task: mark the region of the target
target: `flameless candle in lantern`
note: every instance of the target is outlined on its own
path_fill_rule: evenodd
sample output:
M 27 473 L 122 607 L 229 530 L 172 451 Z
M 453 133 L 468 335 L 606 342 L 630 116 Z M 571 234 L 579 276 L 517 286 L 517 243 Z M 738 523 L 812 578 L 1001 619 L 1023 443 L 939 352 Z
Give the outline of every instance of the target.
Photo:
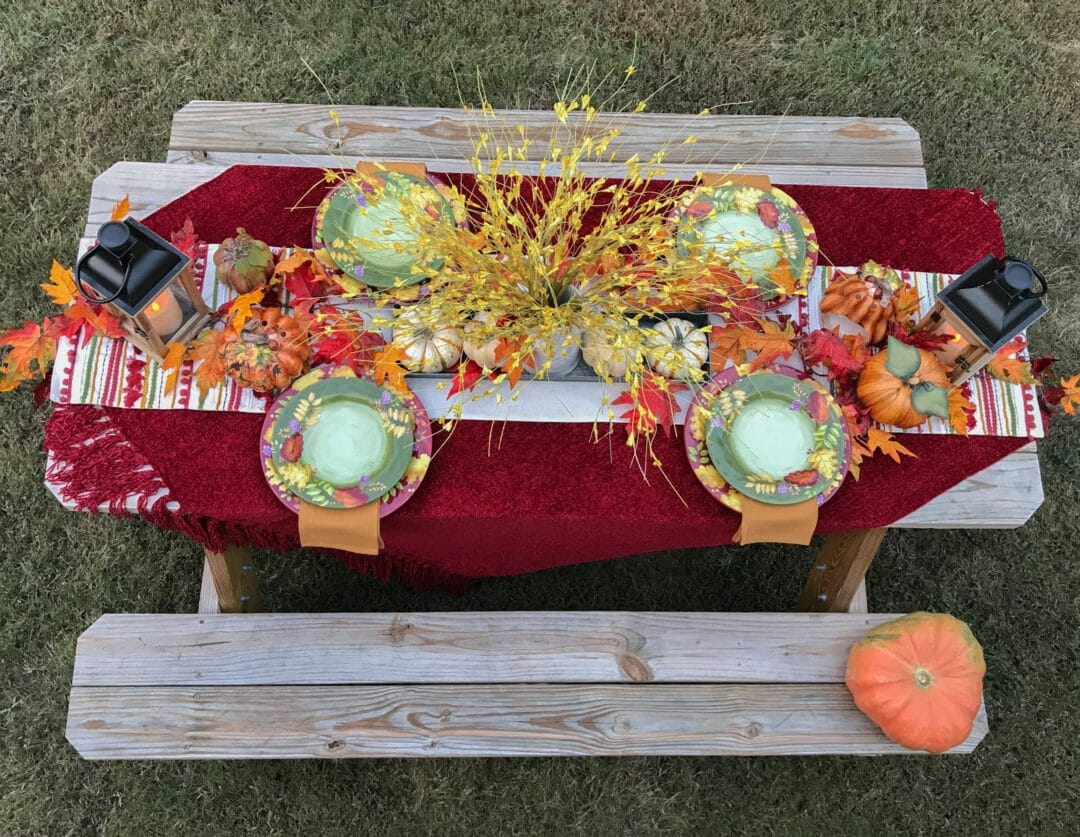
M 120 319 L 126 338 L 144 351 L 160 360 L 164 358 L 167 343 L 189 341 L 209 319 L 211 313 L 194 282 L 189 257 L 136 220 L 109 221 L 99 228 L 97 243 L 76 263 L 75 278 L 81 294 L 88 300 L 105 306 Z
M 919 323 L 916 330 L 950 335 L 949 343 L 934 353 L 950 367 L 950 380 L 958 385 L 984 366 L 1000 348 L 1046 313 L 1047 309 L 1044 299 L 1047 289 L 1046 281 L 1039 271 L 1026 261 L 1007 257 L 1003 261 L 988 255 L 939 292 L 935 304 Z

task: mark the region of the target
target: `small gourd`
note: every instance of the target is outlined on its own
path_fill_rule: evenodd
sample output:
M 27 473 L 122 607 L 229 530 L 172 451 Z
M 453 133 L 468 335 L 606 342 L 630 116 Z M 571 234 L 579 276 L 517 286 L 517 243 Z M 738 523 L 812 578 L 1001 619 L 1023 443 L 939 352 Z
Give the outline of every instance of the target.
M 698 326 L 689 320 L 672 317 L 659 322 L 649 331 L 645 342 L 647 359 L 651 367 L 661 375 L 667 378 L 680 378 L 689 379 L 692 375 L 691 370 L 698 369 L 705 363 L 709 353 L 708 339 Z
M 414 308 L 407 308 L 400 311 L 395 319 L 392 343 L 401 348 L 405 355 L 403 363 L 411 372 L 436 373 L 444 371 L 458 362 L 462 353 L 463 338 L 460 330 L 449 325 L 440 324 L 431 326 L 424 323 L 418 310 Z
M 500 368 L 501 363 L 497 358 L 500 342 L 498 338 L 493 338 L 481 343 L 474 337 L 470 337 L 470 327 L 466 325 L 463 343 L 463 350 L 466 356 L 484 369 L 493 370 Z M 480 329 L 486 327 L 487 322 L 493 315 L 485 311 L 475 314 L 471 322 L 479 324 Z M 472 331 L 474 335 L 478 327 L 473 327 Z
M 845 682 L 857 705 L 890 739 L 907 748 L 939 753 L 944 752 L 964 742 L 970 734 L 982 700 L 983 679 L 986 669 L 982 648 L 966 624 L 950 615 L 917 612 L 871 629 L 849 652 Z
M 875 355 L 868 360 L 860 374 L 857 386 L 858 399 L 869 409 L 871 417 L 877 422 L 901 428 L 911 428 L 923 423 L 931 415 L 947 419 L 949 415 L 948 391 L 951 386 L 945 366 L 929 351 L 908 345 L 890 336 L 886 350 Z
M 587 364 L 601 377 L 619 380 L 624 378 L 628 368 L 636 357 L 635 338 L 640 334 L 627 320 L 621 319 L 614 321 L 608 321 L 600 331 L 586 333 L 582 341 L 581 354 Z
M 276 260 L 267 244 L 248 235 L 243 228 L 238 228 L 236 236 L 225 239 L 216 250 L 213 257 L 218 279 L 239 293 L 248 293 L 268 281 L 273 274 Z

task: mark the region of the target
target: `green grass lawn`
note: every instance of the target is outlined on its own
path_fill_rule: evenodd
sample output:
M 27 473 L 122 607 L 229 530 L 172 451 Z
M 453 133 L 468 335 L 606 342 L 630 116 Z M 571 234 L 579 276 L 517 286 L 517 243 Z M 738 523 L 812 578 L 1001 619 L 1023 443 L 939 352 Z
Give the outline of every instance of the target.
M 0 329 L 47 312 L 38 288 L 53 256 L 70 262 L 83 221 L 92 178 L 117 160 L 163 160 L 172 113 L 191 98 L 325 102 L 325 95 L 300 58 L 309 60 L 340 104 L 456 105 L 455 69 L 467 78 L 479 64 L 495 106 L 547 107 L 561 78 L 595 60 L 618 71 L 634 58 L 643 91 L 679 76 L 653 103 L 654 109 L 695 112 L 706 103 L 746 101 L 732 112 L 900 116 L 920 130 L 932 187 L 977 186 L 998 202 L 1010 251 L 1039 263 L 1052 282 L 1052 313 L 1034 328 L 1034 343 L 1060 357 L 1062 370 L 1080 371 L 1080 11 L 1072 0 L 914 0 L 593 2 L 399 0 L 379 2 L 8 0 L 0 8 Z M 1062 421 L 1040 449 L 1047 502 L 1024 529 L 1002 532 L 894 531 L 868 576 L 872 610 L 942 609 L 969 621 L 987 651 L 986 701 L 993 729 L 975 754 L 967 758 L 615 759 L 388 761 L 333 763 L 94 764 L 80 761 L 62 737 L 75 637 L 102 612 L 194 610 L 201 552 L 183 539 L 140 522 L 65 513 L 42 487 L 42 410 L 23 391 L 0 402 L 0 834 L 641 833 L 1074 832 L 1079 812 L 1080 563 L 1078 554 L 1080 423 Z M 776 610 L 792 605 L 810 561 L 802 548 L 755 547 L 655 555 L 481 583 L 461 599 L 348 576 L 336 563 L 302 553 L 257 555 L 272 611 L 629 608 L 633 609 Z

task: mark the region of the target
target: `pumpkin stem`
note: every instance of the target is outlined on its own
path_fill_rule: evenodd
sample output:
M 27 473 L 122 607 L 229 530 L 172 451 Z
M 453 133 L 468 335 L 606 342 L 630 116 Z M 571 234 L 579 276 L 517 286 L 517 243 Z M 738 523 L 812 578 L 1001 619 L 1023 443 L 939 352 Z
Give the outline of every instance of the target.
M 921 666 L 914 669 L 914 678 L 917 686 L 921 688 L 928 688 L 933 685 L 935 679 L 931 671 Z

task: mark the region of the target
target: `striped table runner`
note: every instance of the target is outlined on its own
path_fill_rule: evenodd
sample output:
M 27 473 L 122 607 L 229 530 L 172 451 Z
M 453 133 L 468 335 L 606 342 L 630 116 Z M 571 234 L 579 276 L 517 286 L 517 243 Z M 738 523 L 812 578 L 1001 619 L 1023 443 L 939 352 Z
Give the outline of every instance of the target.
M 137 409 L 189 409 L 265 413 L 268 401 L 228 381 L 209 390 L 203 398 L 194 384 L 192 364 L 184 363 L 172 394 L 165 395 L 165 376 L 158 364 L 126 341 L 109 339 L 96 334 L 84 343 L 63 338 L 58 344 L 50 395 L 56 403 L 88 404 Z M 982 372 L 970 380 L 968 396 L 976 406 L 974 435 L 999 435 L 1038 438 L 1044 435 L 1041 413 L 1037 406 L 1035 386 L 1004 383 Z M 812 330 L 820 327 L 819 305 L 823 289 L 836 269 L 851 272 L 852 268 L 820 267 L 805 297 L 792 304 L 788 312 L 800 327 Z M 209 306 L 215 310 L 236 294 L 217 280 L 212 255 L 217 245 L 201 245 L 197 254 L 195 278 Z M 936 291 L 953 279 L 954 275 L 901 271 L 902 278 L 918 287 L 923 311 L 931 307 Z M 448 405 L 444 394 L 418 378 L 416 390 L 432 417 L 443 415 Z M 505 417 L 516 421 L 555 420 L 592 421 L 596 411 L 583 416 L 533 414 L 519 404 L 519 410 Z M 932 418 L 929 422 L 907 433 L 953 434 L 948 422 Z M 559 381 L 529 382 L 549 387 L 560 387 Z M 487 414 L 480 412 L 467 418 L 485 418 Z M 536 403 L 549 402 L 553 399 L 545 396 Z M 93 243 L 84 240 L 80 251 Z

